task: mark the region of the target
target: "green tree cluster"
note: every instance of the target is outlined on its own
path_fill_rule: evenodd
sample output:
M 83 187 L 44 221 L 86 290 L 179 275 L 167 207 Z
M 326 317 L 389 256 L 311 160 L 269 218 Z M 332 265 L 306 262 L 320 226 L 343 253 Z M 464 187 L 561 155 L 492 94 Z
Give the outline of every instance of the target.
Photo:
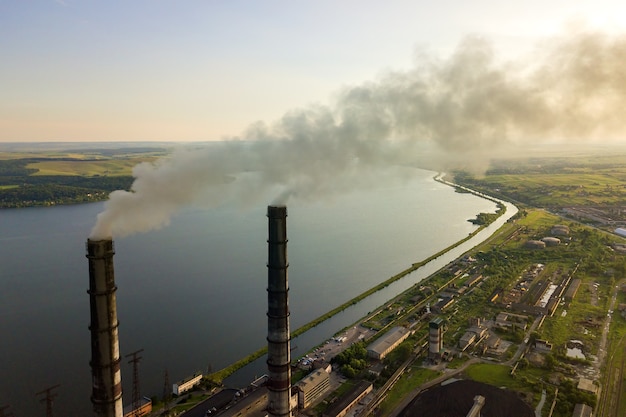
M 367 359 L 367 351 L 363 342 L 359 342 L 354 344 L 333 358 L 331 362 L 340 366 L 340 372 L 348 378 L 355 378 L 362 370 L 366 368 L 368 364 Z
M 385 367 L 381 374 L 382 378 L 389 378 L 410 356 L 412 352 L 414 342 L 410 339 L 405 341 L 387 355 L 387 356 L 384 360 Z
M 37 172 L 37 169 L 30 168 L 26 168 L 26 165 L 31 162 L 31 160 L 19 159 L 13 160 L 0 160 L 0 176 L 5 177 L 16 177 L 27 176 Z
M 130 176 L 96 176 L 92 177 L 74 176 L 30 176 L 36 170 L 24 168 L 27 160 L 10 160 L 8 161 L 0 161 L 0 186 L 14 186 L 10 188 L 0 189 L 0 208 L 13 208 L 35 206 L 43 206 L 82 203 L 105 200 L 110 192 L 120 189 L 129 190 L 134 178 Z
M 579 390 L 573 381 L 566 379 L 560 384 L 557 399 L 553 417 L 569 417 L 572 415 L 575 405 L 579 403 L 582 404 L 586 404 L 593 408 L 596 407 L 597 400 L 595 395 L 591 393 Z

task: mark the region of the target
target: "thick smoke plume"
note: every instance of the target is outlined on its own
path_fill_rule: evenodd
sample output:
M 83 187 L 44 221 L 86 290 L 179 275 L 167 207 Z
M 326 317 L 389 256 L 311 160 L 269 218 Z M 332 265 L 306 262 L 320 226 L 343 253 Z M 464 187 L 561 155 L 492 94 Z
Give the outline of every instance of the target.
M 437 168 L 446 169 L 459 162 L 467 166 L 481 164 L 497 150 L 505 147 L 550 141 L 575 141 L 619 138 L 626 125 L 623 115 L 626 108 L 626 37 L 596 33 L 584 33 L 560 39 L 546 40 L 527 64 L 498 62 L 488 42 L 478 38 L 467 38 L 445 61 L 422 55 L 411 71 L 388 73 L 377 81 L 342 90 L 333 106 L 315 106 L 289 112 L 274 125 L 253 124 L 242 137 L 209 145 L 204 148 L 179 151 L 154 164 L 139 164 L 132 173 L 136 178 L 130 192 L 114 191 L 91 234 L 92 238 L 116 237 L 166 226 L 171 215 L 182 206 L 193 203 L 229 199 L 252 201 L 272 190 L 281 200 L 292 195 L 313 198 L 371 184 L 399 174 L 398 166 L 424 162 L 424 149 L 430 149 L 428 161 L 432 169 L 435 159 L 440 164 Z

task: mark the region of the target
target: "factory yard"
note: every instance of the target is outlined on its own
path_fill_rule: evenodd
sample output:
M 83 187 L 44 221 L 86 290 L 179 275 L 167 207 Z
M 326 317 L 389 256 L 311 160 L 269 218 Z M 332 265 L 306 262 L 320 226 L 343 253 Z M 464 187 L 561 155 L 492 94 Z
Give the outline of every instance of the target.
M 529 212 L 527 216 L 507 225 L 490 242 L 459 259 L 318 346 L 301 358 L 293 358 L 294 383 L 315 369 L 333 363 L 328 392 L 299 413 L 311 416 L 323 415 L 363 378 L 371 380 L 373 389 L 346 410 L 348 416 L 401 416 L 427 387 L 437 385 L 453 376 L 508 388 L 520 393 L 530 408 L 540 407 L 540 416 L 571 417 L 572 407 L 579 402 L 590 403 L 604 417 L 618 416 L 624 406 L 620 400 L 622 372 L 616 351 L 615 335 L 611 336 L 612 323 L 617 319 L 623 335 L 626 331 L 623 317 L 614 313 L 618 304 L 626 302 L 626 294 L 610 275 L 594 273 L 579 256 L 580 250 L 605 251 L 610 238 L 580 225 L 569 224 L 566 244 L 540 248 L 528 247 L 527 241 L 552 234 L 561 220 L 544 212 Z M 367 359 L 367 366 L 350 376 L 334 358 L 355 345 L 367 348 L 396 326 L 404 327 L 411 335 L 398 345 L 410 348 L 393 350 L 382 360 Z M 441 323 L 441 350 L 433 351 L 429 330 L 434 320 Z M 607 377 L 600 373 L 606 358 L 611 365 L 608 369 L 619 368 Z M 194 415 L 205 412 L 206 404 L 197 407 Z M 503 264 L 497 263 L 502 257 L 508 261 Z
M 347 347 L 362 340 L 368 340 L 376 334 L 374 330 L 364 327 L 360 323 L 350 328 L 328 340 L 322 345 L 314 349 L 312 353 L 314 358 L 325 359 L 329 361 L 338 354 L 342 352 Z
M 429 399 L 420 395 L 454 378 L 505 388 L 515 393 L 535 416 L 566 417 L 592 412 L 599 417 L 618 417 L 626 414 L 623 380 L 626 352 L 623 347 L 626 334 L 626 265 L 624 237 L 536 209 L 524 209 L 486 242 L 412 287 L 321 345 L 293 364 L 295 379 L 306 378 L 308 372 L 332 362 L 330 389 L 298 413 L 310 416 L 336 415 L 340 404 L 342 416 L 388 416 L 411 415 L 410 406 Z M 482 417 L 495 416 L 493 407 L 464 401 L 454 405 L 464 417 L 472 406 L 482 408 Z M 400 327 L 408 337 L 392 336 Z
M 510 263 L 516 262 L 520 258 L 529 259 L 541 259 L 542 263 L 531 263 L 516 274 L 517 278 L 506 285 L 498 285 L 490 291 L 484 307 L 480 308 L 479 317 L 495 317 L 495 324 L 486 319 L 484 326 L 490 331 L 496 327 L 498 336 L 516 346 L 514 354 L 510 348 L 496 355 L 489 347 L 476 345 L 463 348 L 464 353 L 490 363 L 490 367 L 505 365 L 511 366 L 517 380 L 498 381 L 498 385 L 515 387 L 533 393 L 534 398 L 540 393 L 535 391 L 538 386 L 548 387 L 548 400 L 544 406 L 544 413 L 551 408 L 556 386 L 567 378 L 577 382 L 588 379 L 596 392 L 606 379 L 599 373 L 605 339 L 609 333 L 611 319 L 616 298 L 608 303 L 612 279 L 606 276 L 602 278 L 603 284 L 595 285 L 588 271 L 581 273 L 580 266 L 574 256 L 568 261 L 566 257 L 545 254 L 543 250 L 529 249 L 515 255 L 517 259 L 511 259 L 510 250 L 506 255 Z M 443 304 L 449 313 L 442 312 L 449 318 L 448 333 L 452 332 L 449 346 L 455 346 L 455 341 L 462 342 L 463 321 L 472 316 L 472 307 L 461 302 L 466 295 L 458 297 L 456 302 Z M 571 350 L 567 347 L 576 337 L 584 339 L 580 345 L 587 356 L 583 359 L 568 356 Z M 502 237 L 509 245 L 516 243 L 523 249 L 524 242 L 534 230 L 527 230 L 525 234 L 511 233 L 513 239 Z M 574 276 L 583 280 L 577 292 L 568 292 Z M 590 306 L 591 292 L 588 288 L 593 288 L 600 305 Z M 556 406 L 553 415 L 572 415 Z M 616 290 L 613 296 L 624 301 L 624 293 Z M 458 345 L 450 349 L 456 357 L 462 345 Z M 481 374 L 485 382 L 495 383 L 487 374 Z M 528 385 L 519 388 L 519 380 L 526 380 Z M 504 249 L 499 243 L 491 251 Z M 614 403 L 615 413 L 606 415 L 620 415 Z M 625 320 L 619 316 L 621 326 Z M 578 244 L 573 240 L 571 246 Z
M 618 417 L 626 415 L 624 372 L 626 359 L 626 240 L 614 227 L 626 226 L 622 180 L 614 169 L 600 169 L 603 176 L 584 174 L 569 176 L 532 172 L 510 174 L 498 173 L 465 185 L 490 193 L 548 207 L 550 212 L 537 209 L 524 209 L 489 240 L 389 301 L 358 322 L 350 325 L 300 358 L 292 358 L 291 369 L 295 391 L 306 391 L 297 385 L 321 369 L 329 370 L 328 390 L 298 410 L 303 416 L 334 415 L 339 404 L 346 404 L 344 412 L 349 416 L 395 416 L 412 414 L 410 404 L 424 404 L 422 394 L 456 378 L 483 383 L 512 390 L 539 416 L 570 417 L 582 404 L 599 417 Z M 267 391 L 261 384 L 236 389 L 217 386 L 205 378 L 201 385 L 168 403 L 166 412 L 154 396 L 155 411 L 151 415 L 227 416 L 229 410 L 248 401 L 263 405 L 267 403 Z M 457 406 L 460 414 L 469 407 L 465 400 Z M 103 292 L 93 289 L 89 293 L 98 296 Z M 482 417 L 491 417 L 486 406 Z M 591 223 L 593 227 L 582 225 L 579 221 Z
M 539 231 L 530 228 L 537 219 L 531 218 L 512 226 L 486 248 L 479 249 L 471 256 L 459 260 L 364 319 L 363 325 L 381 331 L 393 325 L 401 324 L 416 331 L 409 341 L 414 349 L 413 360 L 438 373 L 441 379 L 449 378 L 450 373 L 477 360 L 492 368 L 506 366 L 513 375 L 505 380 L 496 380 L 487 373 L 478 373 L 478 379 L 526 392 L 534 408 L 539 403 L 543 390 L 547 392 L 542 415 L 547 415 L 553 406 L 552 416 L 572 414 L 563 407 L 559 408 L 558 403 L 565 404 L 564 396 L 575 398 L 593 398 L 606 381 L 600 373 L 606 341 L 610 333 L 610 320 L 617 299 L 626 299 L 623 291 L 616 291 L 608 304 L 611 278 L 583 272 L 577 256 L 557 256 L 557 250 L 570 250 L 580 244 L 578 233 L 588 233 L 587 229 L 573 230 L 569 244 L 545 250 L 527 248 L 524 243 Z M 382 398 L 373 409 L 364 408 L 361 415 L 394 415 L 400 412 L 398 405 L 403 397 L 405 405 L 410 392 L 421 392 L 420 386 L 408 387 L 403 385 L 403 375 L 395 387 L 377 395 Z M 441 357 L 428 359 L 422 345 L 426 324 L 435 316 L 445 318 L 447 324 Z M 488 272 L 493 269 L 490 252 L 499 251 L 501 256 L 507 244 L 516 258 L 507 254 L 507 280 L 497 280 Z M 579 338 L 585 359 L 569 356 L 571 342 Z M 591 380 L 592 397 L 570 387 Z M 482 319 L 476 337 L 466 336 L 476 318 Z M 567 380 L 574 381 L 561 389 L 559 400 L 555 401 L 556 388 Z M 552 226 L 543 228 L 542 233 L 550 234 Z M 609 383 L 615 392 L 622 390 Z M 613 409 L 621 406 L 613 401 Z M 590 305 L 592 297 L 597 305 Z M 619 315 L 620 324 L 625 320 Z M 393 393 L 398 389 L 405 393 Z M 472 375 L 473 364 L 468 373 Z M 555 216 L 552 221 L 560 222 Z M 545 214 L 540 214 L 542 222 Z
M 443 317 L 447 324 L 441 359 L 427 357 L 413 336 L 415 361 L 423 361 L 422 367 L 437 371 L 442 379 L 449 379 L 449 373 L 469 365 L 462 377 L 507 387 L 526 394 L 526 401 L 537 409 L 537 415 L 572 416 L 573 408 L 594 410 L 594 415 L 608 417 L 625 415 L 623 378 L 626 352 L 622 346 L 626 337 L 626 287 L 615 280 L 624 278 L 623 241 L 619 237 L 568 221 L 539 210 L 528 210 L 513 223 L 506 226 L 487 243 L 388 304 L 375 315 L 367 318 L 364 324 L 380 329 L 400 323 L 423 335 L 426 321 L 433 316 Z M 411 397 L 428 385 L 406 384 L 412 377 L 402 376 L 394 388 L 378 396 L 388 396 L 360 415 L 399 415 Z M 478 331 L 472 329 L 478 318 L 481 322 Z M 510 370 L 498 377 L 502 366 Z M 483 364 L 470 365 L 475 359 Z
M 320 345 L 301 358 L 293 358 L 293 373 L 296 380 L 314 369 L 333 363 L 329 392 L 299 413 L 311 416 L 323 415 L 334 404 L 359 380 L 370 379 L 374 389 L 355 402 L 347 412 L 351 416 L 375 415 L 380 416 L 402 415 L 404 409 L 428 387 L 449 379 L 453 376 L 508 388 L 519 393 L 531 408 L 539 407 L 540 416 L 570 416 L 576 403 L 589 403 L 598 410 L 598 416 L 620 416 L 624 406 L 621 400 L 622 356 L 616 337 L 626 335 L 626 327 L 623 316 L 614 313 L 619 303 L 626 302 L 626 288 L 616 284 L 613 277 L 590 269 L 579 255 L 581 250 L 606 252 L 614 238 L 580 225 L 570 224 L 567 244 L 541 248 L 528 247 L 527 241 L 551 234 L 561 220 L 538 210 L 508 225 L 488 243 L 454 262 Z M 368 359 L 366 367 L 347 377 L 342 365 L 332 360 L 352 346 L 368 347 L 396 326 L 405 328 L 411 335 L 395 349 L 381 360 Z M 435 352 L 429 344 L 429 325 L 436 319 L 442 323 L 441 349 Z M 610 369 L 619 368 L 606 376 L 600 372 L 605 359 L 609 359 Z M 612 334 L 616 319 L 621 333 Z M 624 261 L 611 255 L 614 263 Z M 497 262 L 502 258 L 508 260 L 503 265 Z

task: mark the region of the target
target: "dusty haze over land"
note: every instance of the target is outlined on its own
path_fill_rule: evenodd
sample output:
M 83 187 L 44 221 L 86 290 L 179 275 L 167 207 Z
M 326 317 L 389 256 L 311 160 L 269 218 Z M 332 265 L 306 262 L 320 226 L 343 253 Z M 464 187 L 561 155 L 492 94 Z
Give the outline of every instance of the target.
M 596 32 L 583 32 L 572 35 L 544 40 L 532 60 L 503 62 L 496 58 L 489 42 L 479 37 L 469 37 L 463 40 L 452 55 L 444 58 L 422 55 L 410 71 L 390 72 L 375 81 L 342 90 L 333 104 L 328 106 L 317 105 L 289 111 L 277 123 L 253 123 L 243 135 L 204 148 L 182 149 L 154 164 L 141 164 L 134 169 L 135 180 L 131 192 L 117 191 L 112 194 L 92 233 L 91 238 L 116 237 L 163 227 L 180 207 L 199 201 L 213 203 L 226 199 L 244 202 L 250 201 L 270 190 L 276 194 L 278 203 L 293 195 L 308 198 L 318 198 L 404 176 L 401 166 L 414 166 L 423 158 L 423 151 L 428 146 L 430 167 L 444 170 L 454 168 L 483 169 L 490 158 L 504 152 L 519 152 L 529 146 L 546 143 L 577 143 L 584 141 L 621 142 L 626 127 L 619 110 L 626 107 L 626 37 Z

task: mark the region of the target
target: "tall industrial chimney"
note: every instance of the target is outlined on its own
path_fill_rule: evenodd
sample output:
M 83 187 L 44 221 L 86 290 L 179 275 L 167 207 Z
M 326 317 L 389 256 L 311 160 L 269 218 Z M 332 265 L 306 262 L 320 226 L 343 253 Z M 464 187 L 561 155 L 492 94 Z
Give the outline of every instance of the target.
M 89 288 L 91 320 L 89 328 L 91 333 L 91 343 L 92 395 L 91 399 L 96 417 L 123 417 L 123 411 L 119 348 L 118 325 L 115 293 L 117 289 L 115 284 L 113 262 L 114 248 L 112 239 L 96 240 L 87 239 L 87 257 L 89 261 Z
M 442 318 L 436 317 L 430 321 L 429 326 L 429 358 L 435 360 L 439 360 L 441 356 L 441 352 L 443 348 L 443 328 L 444 326 Z
M 267 313 L 268 321 L 268 333 L 267 338 L 268 344 L 267 363 L 269 379 L 267 384 L 268 390 L 268 409 L 269 415 L 274 416 L 288 417 L 292 415 L 291 396 L 290 349 L 289 309 L 288 304 L 287 241 L 286 224 L 287 210 L 285 206 L 268 206 L 267 216 L 269 220 L 268 247 L 268 309 Z

